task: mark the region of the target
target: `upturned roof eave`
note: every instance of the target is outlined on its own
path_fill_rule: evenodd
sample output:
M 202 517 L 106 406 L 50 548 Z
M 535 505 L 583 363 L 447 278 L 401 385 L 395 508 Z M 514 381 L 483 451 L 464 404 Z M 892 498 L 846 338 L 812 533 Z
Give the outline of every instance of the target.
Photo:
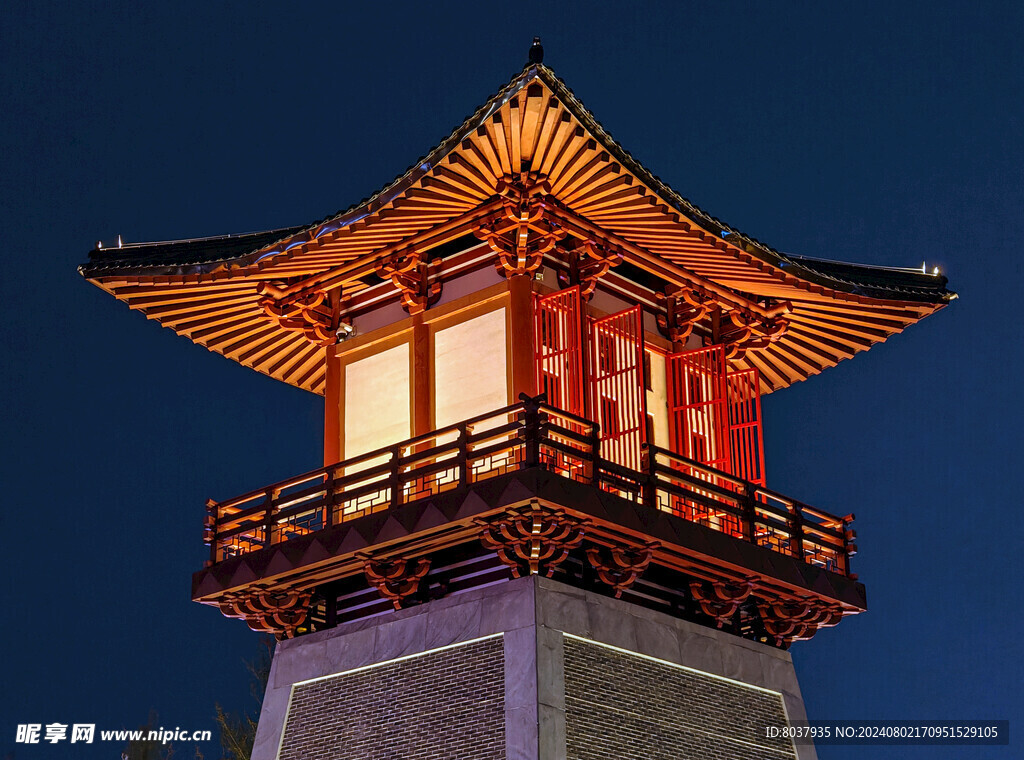
M 282 228 L 287 234 L 244 255 L 213 259 L 203 262 L 202 272 L 209 272 L 226 265 L 240 268 L 253 264 L 356 222 L 396 199 L 429 172 L 431 167 L 446 156 L 452 149 L 522 88 L 536 77 L 537 65 L 528 65 L 498 92 L 482 105 L 442 142 L 375 193 L 349 208 L 299 228 Z M 126 273 L 125 268 L 134 276 L 150 273 L 148 269 L 126 266 L 103 271 L 104 276 Z M 91 262 L 79 267 L 79 271 L 89 278 L 96 269 Z M 97 253 L 95 248 L 89 255 Z
M 580 122 L 596 137 L 615 159 L 621 163 L 642 182 L 651 188 L 665 203 L 692 223 L 717 236 L 734 238 L 727 241 L 730 245 L 786 273 L 827 288 L 881 300 L 906 300 L 942 304 L 956 298 L 956 294 L 946 289 L 947 278 L 942 277 L 938 283 L 941 291 L 933 294 L 923 293 L 881 293 L 879 288 L 844 282 L 809 268 L 801 262 L 833 263 L 826 260 L 803 256 L 792 257 L 778 251 L 711 215 L 685 198 L 655 175 L 619 143 L 604 128 L 564 82 L 547 67 L 539 65 L 538 74 Z M 870 273 L 904 274 L 890 267 L 875 267 L 870 265 L 844 264 L 851 269 Z
M 879 300 L 920 302 L 942 306 L 957 296 L 946 288 L 946 278 L 936 276 L 935 287 L 926 282 L 908 287 L 905 273 L 888 268 L 849 264 L 844 265 L 851 276 L 861 273 L 866 281 L 851 281 L 814 269 L 814 262 L 836 264 L 818 259 L 788 256 L 743 233 L 704 211 L 672 189 L 618 143 L 559 77 L 544 64 L 528 64 L 502 88 L 477 109 L 442 142 L 374 194 L 349 208 L 304 226 L 282 228 L 259 233 L 262 243 L 246 253 L 182 261 L 136 263 L 129 258 L 107 259 L 108 249 L 94 249 L 89 256 L 95 259 L 79 267 L 79 272 L 87 278 L 127 276 L 146 277 L 201 275 L 224 269 L 245 269 L 357 222 L 399 198 L 494 113 L 531 82 L 538 79 L 547 85 L 564 106 L 601 144 L 608 152 L 686 221 L 727 242 L 728 247 L 753 257 L 783 273 L 831 290 Z M 228 235 L 204 239 L 210 242 L 219 240 L 236 242 L 240 236 Z M 151 249 L 153 244 L 137 244 L 126 248 Z

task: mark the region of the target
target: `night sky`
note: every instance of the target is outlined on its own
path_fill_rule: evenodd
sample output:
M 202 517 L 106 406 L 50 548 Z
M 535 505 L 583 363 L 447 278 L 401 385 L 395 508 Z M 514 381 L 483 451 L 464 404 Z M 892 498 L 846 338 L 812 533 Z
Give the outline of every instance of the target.
M 273 9 L 242 2 L 80 4 L 8 1 L 0 12 L 0 227 L 3 238 L 0 386 L 3 390 L 0 528 L 0 754 L 23 760 L 117 758 L 120 745 L 15 745 L 16 723 L 97 723 L 97 729 L 138 727 L 154 710 L 162 726 L 212 730 L 214 701 L 236 710 L 251 706 L 243 661 L 257 654 L 257 637 L 242 624 L 189 600 L 190 577 L 207 556 L 200 539 L 205 499 L 232 496 L 320 466 L 322 399 L 264 377 L 174 335 L 86 283 L 75 271 L 96 240 L 161 240 L 268 229 L 317 220 L 374 192 L 435 145 L 522 67 L 532 35 L 542 35 L 547 62 L 625 148 L 685 197 L 726 222 L 784 252 L 870 264 L 940 267 L 961 299 L 887 343 L 765 400 L 768 486 L 836 514 L 856 513 L 860 549 L 853 567 L 867 587 L 870 610 L 792 648 L 811 718 L 1009 718 L 1021 732 L 1024 646 L 1021 634 L 1021 349 L 1019 308 L 1024 234 L 1024 5 L 1016 2 L 784 3 L 493 3 L 285 4 Z M 1010 758 L 1009 748 L 822 747 L 821 758 Z

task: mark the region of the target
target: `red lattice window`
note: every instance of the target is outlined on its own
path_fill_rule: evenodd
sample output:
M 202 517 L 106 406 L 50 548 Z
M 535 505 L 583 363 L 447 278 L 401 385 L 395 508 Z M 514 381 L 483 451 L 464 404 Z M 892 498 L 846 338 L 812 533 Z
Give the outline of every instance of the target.
M 727 403 L 726 364 L 724 348 L 720 345 L 673 354 L 667 357 L 668 408 L 670 432 L 673 450 L 682 456 L 723 471 L 729 471 L 731 467 L 729 447 L 729 424 Z
M 647 417 L 644 387 L 644 345 L 641 307 L 636 307 L 596 320 L 592 324 L 592 365 L 590 379 L 591 407 L 600 429 L 601 453 L 604 458 L 633 469 L 640 469 L 641 444 L 646 440 Z
M 756 368 L 727 373 L 727 381 L 731 474 L 753 483 L 765 486 L 765 478 L 762 421 L 759 389 L 760 385 L 759 375 Z
M 580 290 L 578 286 L 540 297 L 536 300 L 535 317 L 536 345 L 535 361 L 538 389 L 546 394 L 549 404 L 570 413 L 582 416 L 584 411 Z

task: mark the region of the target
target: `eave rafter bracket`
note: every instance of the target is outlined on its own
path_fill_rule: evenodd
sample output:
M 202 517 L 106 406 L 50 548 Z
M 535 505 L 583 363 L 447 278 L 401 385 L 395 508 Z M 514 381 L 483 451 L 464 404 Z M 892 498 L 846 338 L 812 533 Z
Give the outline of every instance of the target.
M 258 303 L 264 313 L 285 330 L 302 333 L 311 343 L 322 346 L 328 346 L 335 343 L 339 320 L 326 291 L 318 290 L 282 296 L 282 286 L 269 282 L 261 282 L 257 287 L 257 292 L 261 297 Z
M 502 200 L 502 208 L 500 212 L 481 223 L 474 233 L 478 238 L 485 240 L 498 258 L 496 265 L 497 271 L 505 277 L 532 274 L 540 267 L 544 254 L 552 250 L 567 234 L 546 213 L 544 198 L 550 191 L 550 186 L 546 179 L 534 172 L 524 172 L 517 175 L 504 177 L 497 182 L 496 191 Z
M 428 264 L 419 251 L 408 250 L 387 257 L 378 264 L 376 272 L 380 277 L 390 279 L 400 293 L 400 301 L 404 309 L 411 315 L 420 314 L 438 301 L 442 291 L 442 284 L 438 281 L 431 282 Z
M 789 327 L 789 320 L 783 315 L 793 309 L 789 302 L 769 304 L 766 310 L 770 316 L 755 313 L 731 304 L 724 303 L 713 294 L 699 287 L 687 287 L 677 290 L 658 294 L 658 301 L 665 309 L 665 314 L 657 317 L 658 329 L 666 338 L 674 343 L 685 343 L 697 325 L 710 318 L 717 308 L 721 318 L 717 334 L 712 334 L 712 342 L 724 344 L 728 358 L 733 360 L 742 358 L 747 351 L 764 348 L 783 337 Z

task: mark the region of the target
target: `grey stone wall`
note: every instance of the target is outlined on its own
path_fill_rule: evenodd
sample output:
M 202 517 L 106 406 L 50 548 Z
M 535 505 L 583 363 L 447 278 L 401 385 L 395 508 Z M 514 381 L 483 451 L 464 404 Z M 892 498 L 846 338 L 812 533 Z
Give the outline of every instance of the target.
M 787 722 L 781 695 L 574 638 L 564 639 L 564 674 L 566 717 L 566 755 L 573 760 L 621 760 L 625 758 L 643 758 L 647 760 L 722 760 L 761 760 L 795 758 L 792 741 L 765 738 L 764 726 L 786 726 Z
M 617 600 L 576 589 L 546 578 L 528 577 L 482 588 L 280 643 L 272 667 L 252 760 L 297 760 L 302 754 L 285 754 L 302 717 L 307 735 L 315 735 L 319 723 L 352 738 L 347 746 L 361 748 L 359 740 L 385 712 L 402 723 L 401 731 L 414 731 L 418 712 L 435 700 L 437 679 L 444 681 L 444 695 L 461 677 L 482 695 L 482 673 L 502 698 L 486 692 L 487 731 L 493 731 L 495 713 L 500 712 L 504 735 L 504 757 L 510 760 L 588 760 L 608 757 L 620 760 L 692 757 L 680 749 L 675 733 L 690 730 L 677 721 L 681 714 L 700 716 L 702 721 L 740 721 L 757 698 L 776 705 L 778 719 L 800 720 L 806 716 L 789 653 Z M 636 724 L 630 751 L 614 733 L 601 734 L 626 720 L 612 709 L 638 701 L 637 689 L 650 687 L 658 685 L 658 701 L 680 703 L 675 713 L 667 707 L 655 724 Z M 337 745 L 333 754 L 315 754 L 307 748 L 306 760 L 454 758 L 472 760 L 496 756 L 458 750 L 437 756 L 409 750 L 364 755 Z M 710 675 L 727 678 L 774 692 L 766 696 L 734 696 Z M 390 693 L 372 708 L 347 701 L 347 688 L 330 684 L 359 684 L 350 689 L 376 700 L 375 689 Z M 361 728 L 336 722 L 336 713 L 358 712 Z M 672 681 L 681 671 L 680 665 L 704 673 L 690 681 Z M 816 760 L 813 746 L 801 745 L 797 751 L 798 760 Z M 793 757 L 792 746 L 778 754 L 751 755 L 766 758 Z M 617 748 L 613 754 L 598 754 L 601 741 Z M 721 758 L 744 758 L 738 751 L 705 756 Z M 473 656 L 462 662 L 455 653 L 464 646 Z M 383 684 L 372 680 L 374 672 L 392 674 Z M 641 655 L 619 654 L 594 642 Z M 583 699 L 594 716 L 583 715 Z M 589 671 L 598 682 L 582 681 Z M 421 724 L 424 735 L 435 730 Z
M 502 637 L 494 637 L 294 686 L 280 752 L 281 760 L 395 759 L 438 760 L 469 758 L 476 760 L 504 760 L 504 678 Z

